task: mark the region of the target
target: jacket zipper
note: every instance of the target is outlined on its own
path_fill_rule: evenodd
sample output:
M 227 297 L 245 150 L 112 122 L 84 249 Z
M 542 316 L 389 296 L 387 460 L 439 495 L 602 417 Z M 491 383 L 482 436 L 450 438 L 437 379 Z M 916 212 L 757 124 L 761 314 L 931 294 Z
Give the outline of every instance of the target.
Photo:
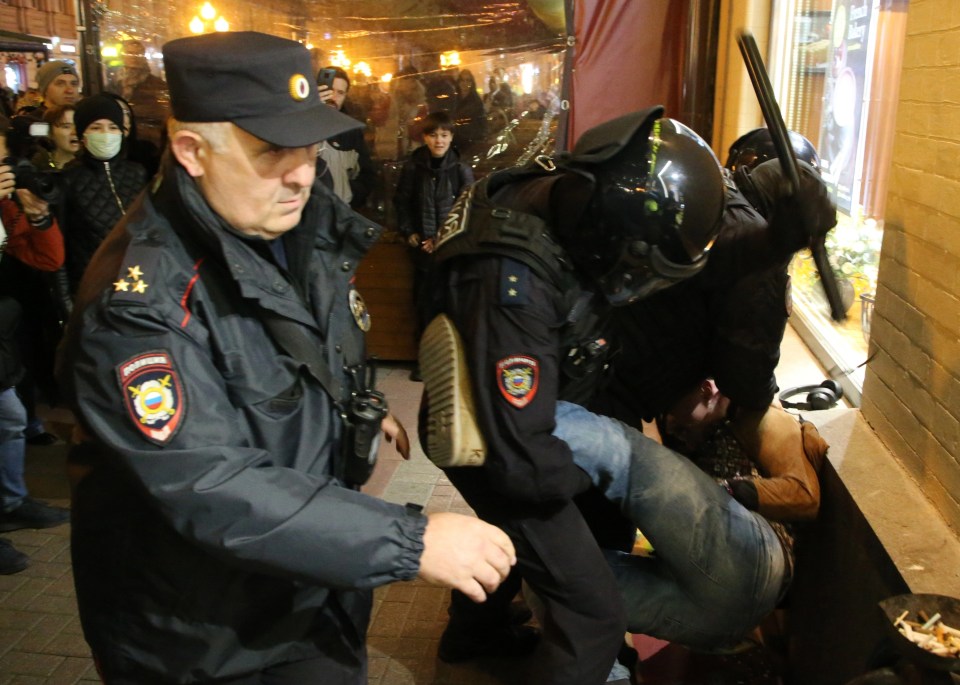
M 120 210 L 122 216 L 125 216 L 125 210 L 114 184 L 110 167 L 109 162 L 105 161 L 102 163 L 104 163 L 107 179 L 113 195 Z

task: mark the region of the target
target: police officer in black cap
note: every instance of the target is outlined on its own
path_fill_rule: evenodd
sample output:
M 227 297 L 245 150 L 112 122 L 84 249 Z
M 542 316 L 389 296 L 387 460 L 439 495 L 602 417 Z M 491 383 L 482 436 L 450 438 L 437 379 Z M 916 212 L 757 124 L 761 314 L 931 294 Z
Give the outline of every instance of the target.
M 553 436 L 558 399 L 584 404 L 595 394 L 611 356 L 604 325 L 609 306 L 629 303 L 697 274 L 707 262 L 706 253 L 721 225 L 725 192 L 718 161 L 702 139 L 679 122 L 662 117 L 661 107 L 618 118 L 583 134 L 571 157 L 552 160 L 543 157 L 529 167 L 492 174 L 463 193 L 439 235 L 435 257 L 445 287 L 436 288 L 445 298 L 437 305 L 463 339 L 463 360 L 474 389 L 469 394 L 452 374 L 458 346 L 438 334 L 440 323 L 431 324 L 420 350 L 427 404 L 423 429 L 430 458 L 446 462 L 447 475 L 480 517 L 506 529 L 517 548 L 519 573 L 545 604 L 543 637 L 534 654 L 534 682 L 555 685 L 595 685 L 607 680 L 627 623 L 613 576 L 573 500 L 591 485 L 585 473 L 575 466 L 567 443 Z M 483 639 L 481 627 L 498 627 L 502 643 L 510 642 L 502 627 L 509 620 L 492 612 L 515 587 L 507 587 L 476 613 L 454 592 L 450 624 L 440 643 L 440 658 L 456 659 L 468 633 Z M 464 454 L 458 427 L 465 416 L 474 413 L 487 453 L 481 468 L 462 466 L 448 456 Z M 475 412 L 471 412 L 467 397 L 475 398 Z
M 352 283 L 357 263 L 380 232 L 314 181 L 317 142 L 360 124 L 321 103 L 312 84 L 309 53 L 295 42 L 257 33 L 224 33 L 171 41 L 163 50 L 173 109 L 168 153 L 158 177 L 107 238 L 80 286 L 59 371 L 85 435 L 69 459 L 74 482 L 73 562 L 82 626 L 105 681 L 112 685 L 156 683 L 366 683 L 365 639 L 373 587 L 417 576 L 462 590 L 477 601 L 496 588 L 513 563 L 513 547 L 502 531 L 471 517 L 447 514 L 425 515 L 363 495 L 357 488 L 369 474 L 381 429 L 406 452 L 405 436 L 370 383 L 364 357 L 364 334 L 371 321 Z

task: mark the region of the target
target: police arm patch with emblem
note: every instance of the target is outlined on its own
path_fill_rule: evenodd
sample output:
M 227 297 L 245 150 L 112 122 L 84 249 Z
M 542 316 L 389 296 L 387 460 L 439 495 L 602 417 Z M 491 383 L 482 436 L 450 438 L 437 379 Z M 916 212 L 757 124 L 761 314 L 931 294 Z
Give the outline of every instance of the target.
M 129 418 L 146 439 L 158 445 L 164 445 L 172 439 L 182 425 L 186 407 L 186 401 L 180 378 L 169 353 L 163 350 L 142 353 L 124 362 L 117 367 L 117 377 Z
M 521 409 L 528 405 L 536 397 L 539 381 L 539 362 L 532 357 L 519 355 L 507 357 L 497 362 L 496 368 L 498 388 L 505 399 L 516 408 Z

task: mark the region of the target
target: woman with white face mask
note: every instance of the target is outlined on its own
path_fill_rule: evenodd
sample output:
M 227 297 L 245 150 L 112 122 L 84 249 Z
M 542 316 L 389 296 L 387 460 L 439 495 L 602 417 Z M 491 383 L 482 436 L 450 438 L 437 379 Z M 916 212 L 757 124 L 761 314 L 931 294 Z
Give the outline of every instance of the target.
M 74 292 L 91 257 L 112 228 L 123 216 L 128 208 L 146 184 L 147 176 L 143 166 L 126 158 L 124 147 L 124 118 L 120 104 L 113 98 L 106 95 L 94 95 L 81 100 L 76 109 L 74 120 L 82 148 L 77 160 L 64 169 L 63 230 L 67 255 L 66 265 L 70 291 Z

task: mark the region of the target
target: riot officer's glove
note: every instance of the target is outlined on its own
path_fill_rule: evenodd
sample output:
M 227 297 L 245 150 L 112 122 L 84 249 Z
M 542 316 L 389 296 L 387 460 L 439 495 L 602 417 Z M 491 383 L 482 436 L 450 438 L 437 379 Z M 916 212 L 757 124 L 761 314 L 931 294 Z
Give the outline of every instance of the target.
M 828 231 L 836 225 L 836 208 L 820 175 L 814 167 L 798 159 L 800 187 L 794 194 L 788 194 L 789 185 L 784 176 L 779 160 L 771 159 L 750 170 L 743 166 L 735 172 L 734 178 L 738 187 L 747 199 L 767 221 L 775 244 L 788 255 L 821 241 Z

